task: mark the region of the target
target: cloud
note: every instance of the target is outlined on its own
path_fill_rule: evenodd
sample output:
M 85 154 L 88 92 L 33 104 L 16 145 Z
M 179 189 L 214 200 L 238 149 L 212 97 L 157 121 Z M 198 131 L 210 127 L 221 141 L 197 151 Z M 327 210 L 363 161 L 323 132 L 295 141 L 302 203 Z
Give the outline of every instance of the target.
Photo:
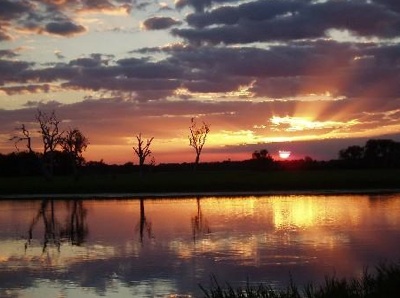
M 10 111 L 0 110 L 0 126 L 3 132 L 11 132 L 22 123 L 27 123 L 31 129 L 37 108 L 47 111 L 56 110 L 59 119 L 69 121 L 64 124 L 80 128 L 89 138 L 92 146 L 118 145 L 122 147 L 127 146 L 127 153 L 131 147 L 127 142 L 127 138 L 132 137 L 136 131 L 147 135 L 156 136 L 157 150 L 161 150 L 163 144 L 170 142 L 171 146 L 186 148 L 182 143 L 187 140 L 187 129 L 191 117 L 197 116 L 211 124 L 212 135 L 223 136 L 218 139 L 220 149 L 228 154 L 232 152 L 243 152 L 244 147 L 238 146 L 237 149 L 220 147 L 231 143 L 230 139 L 235 137 L 235 132 L 247 131 L 248 137 L 241 142 L 249 145 L 264 144 L 259 146 L 270 148 L 272 142 L 288 138 L 303 140 L 305 135 L 319 141 L 328 137 L 335 133 L 336 138 L 346 138 L 379 136 L 390 127 L 394 127 L 400 123 L 399 100 L 381 100 L 358 98 L 321 101 L 317 99 L 311 101 L 291 100 L 260 101 L 234 100 L 219 101 L 215 100 L 203 101 L 199 99 L 185 100 L 166 100 L 161 98 L 157 101 L 147 100 L 151 97 L 145 93 L 152 92 L 161 95 L 169 90 L 150 90 L 151 83 L 137 80 L 135 85 L 138 90 L 143 89 L 139 94 L 144 96 L 145 100 L 134 100 L 117 96 L 100 99 L 95 98 L 69 104 L 54 101 L 44 102 L 32 102 L 24 109 Z M 306 119 L 307 123 L 338 123 L 323 128 L 307 125 L 301 130 L 284 130 L 285 126 L 274 127 L 271 122 L 274 116 L 286 119 Z M 325 158 L 327 155 L 318 155 L 313 151 L 308 151 L 313 158 Z M 120 162 L 129 160 L 128 154 L 122 153 Z M 339 125 L 341 123 L 358 123 L 349 129 L 346 125 Z M 350 139 L 339 144 L 352 144 Z M 311 142 L 307 148 L 312 149 L 315 144 Z M 168 147 L 172 155 L 175 147 Z M 38 139 L 34 144 L 41 144 Z
M 31 0 L 19 1 L 1 0 L 0 3 L 1 7 L 0 16 L 2 23 L 0 31 L 0 41 L 11 39 L 11 34 L 12 28 L 16 28 L 22 32 L 38 34 L 45 32 L 51 34 L 69 37 L 73 35 L 85 32 L 87 30 L 81 25 L 76 23 L 74 19 L 77 13 L 91 12 L 108 13 L 122 13 L 126 14 L 130 12 L 132 8 L 132 4 L 130 0 L 122 0 L 74 1 L 44 0 L 35 1 Z
M 49 102 L 60 100 L 56 108 L 65 115 L 73 114 L 87 120 L 74 119 L 89 128 L 95 142 L 111 144 L 116 142 L 116 131 L 123 126 L 117 137 L 123 138 L 130 132 L 124 127 L 133 127 L 165 137 L 176 138 L 176 131 L 188 126 L 186 120 L 193 116 L 207 116 L 217 130 L 225 126 L 225 131 L 249 131 L 255 142 L 266 142 L 278 132 L 271 130 L 270 118 L 274 116 L 294 118 L 311 117 L 312 123 L 358 123 L 350 128 L 356 135 L 379 134 L 378 128 L 393 129 L 399 123 L 400 91 L 399 45 L 398 41 L 400 18 L 398 2 L 389 0 L 353 1 L 313 1 L 293 0 L 271 1 L 210 1 L 186 0 L 176 2 L 176 7 L 194 9 L 182 22 L 172 17 L 172 11 L 163 11 L 160 17 L 158 8 L 146 1 L 111 0 L 93 1 L 62 1 L 58 0 L 20 1 L 0 0 L 2 5 L 0 39 L 16 39 L 23 34 L 41 34 L 44 40 L 51 35 L 67 38 L 87 31 L 79 22 L 83 13 L 125 13 L 130 7 L 153 9 L 152 17 L 145 19 L 143 25 L 146 30 L 170 29 L 175 38 L 172 43 L 138 49 L 106 56 L 99 47 L 93 52 L 83 47 L 84 54 L 70 58 L 69 43 L 67 48 L 61 43 L 54 46 L 49 63 L 33 63 L 29 60 L 36 52 L 22 53 L 9 49 L 0 50 L 0 92 L 26 109 L 33 109 L 38 106 L 50 108 Z M 340 126 L 319 129 L 318 138 L 329 137 L 335 134 L 348 138 L 349 132 Z M 95 132 L 95 127 L 104 127 L 99 119 L 109 126 L 110 137 L 103 141 L 99 132 Z M 133 37 L 150 35 L 161 36 L 155 32 L 130 32 Z M 283 131 L 283 137 L 301 137 L 300 132 L 287 132 Z M 311 136 L 316 130 L 302 130 Z M 20 119 L 20 111 L 15 113 L 15 119 Z M 165 131 L 168 124 L 172 131 Z M 91 111 L 85 115 L 82 110 Z
M 254 97 L 282 98 L 301 96 L 330 94 L 334 97 L 368 97 L 395 98 L 400 96 L 400 88 L 397 83 L 400 73 L 397 64 L 399 45 L 393 44 L 382 45 L 373 43 L 365 44 L 343 43 L 332 41 L 305 41 L 286 45 L 276 45 L 265 49 L 252 47 L 233 48 L 225 47 L 210 47 L 176 46 L 153 49 L 142 49 L 142 54 L 157 52 L 168 55 L 163 59 L 155 62 L 148 58 L 138 58 L 134 57 L 115 60 L 115 57 L 98 54 L 71 60 L 67 63 L 58 63 L 53 66 L 31 69 L 29 62 L 18 62 L 2 60 L 0 65 L 3 69 L 9 82 L 17 83 L 36 82 L 48 83 L 62 80 L 62 87 L 72 89 L 134 92 L 140 98 L 145 99 L 145 94 L 152 96 L 147 100 L 169 96 L 179 89 L 185 88 L 190 92 L 214 93 L 234 92 L 246 85 Z
M 173 26 L 175 26 L 181 24 L 181 22 L 174 19 L 170 17 L 153 17 L 148 19 L 143 22 L 143 26 L 145 30 L 158 30 L 167 29 Z
M 240 2 L 237 0 L 179 0 L 175 1 L 175 7 L 179 9 L 181 9 L 185 7 L 190 7 L 194 8 L 196 12 L 203 12 L 205 8 L 208 8 L 212 6 L 212 4 L 218 4 L 231 3 Z
M 347 30 L 358 37 L 369 37 L 392 38 L 400 36 L 400 14 L 386 6 L 374 2 L 370 3 L 359 1 L 329 1 L 318 3 L 307 1 L 263 1 L 259 0 L 234 6 L 227 6 L 214 9 L 208 12 L 198 12 L 187 16 L 186 21 L 195 28 L 173 29 L 173 34 L 194 43 L 229 44 L 236 44 L 269 41 L 283 41 L 322 38 L 326 38 L 330 29 Z
M 23 1 L 18 1 L 1 0 L 0 3 L 1 7 L 0 16 L 2 20 L 10 20 L 14 18 L 18 17 L 22 14 L 29 13 L 33 8 L 30 4 L 29 2 Z
M 7 82 L 18 82 L 22 80 L 19 76 L 23 71 L 28 70 L 32 65 L 33 67 L 33 63 L 25 62 L 21 61 L 5 60 L 0 60 L 0 85 L 1 85 Z
M 72 35 L 81 33 L 85 31 L 86 31 L 84 27 L 80 25 L 78 25 L 68 21 L 64 22 L 59 22 L 61 23 L 54 22 L 48 23 L 45 28 L 48 33 L 53 34 L 65 36 L 72 36 Z
M 396 0 L 374 0 L 372 1 L 378 4 L 381 4 L 387 7 L 392 10 L 397 12 L 400 13 L 400 2 Z
M 18 56 L 14 51 L 10 50 L 0 50 L 0 58 L 4 57 L 9 58 L 13 58 L 17 56 Z
M 48 84 L 44 84 L 42 85 L 24 85 L 12 87 L 0 87 L 0 90 L 4 92 L 8 95 L 20 94 L 29 93 L 47 93 L 51 90 L 51 86 Z
M 255 21 L 269 20 L 287 14 L 293 14 L 301 8 L 307 6 L 307 1 L 298 1 L 300 0 L 288 1 L 257 1 L 249 2 L 235 6 L 222 6 L 208 12 L 189 14 L 186 19 L 189 25 L 200 28 L 218 24 L 229 25 L 235 24 L 244 19 Z
M 62 53 L 61 51 L 57 50 L 55 51 L 54 52 L 54 53 L 57 58 L 61 60 L 65 58 L 65 57 Z
M 4 32 L 1 31 L 4 30 L 4 29 L 0 27 L 0 42 L 5 41 L 11 40 L 12 39 L 11 36 Z

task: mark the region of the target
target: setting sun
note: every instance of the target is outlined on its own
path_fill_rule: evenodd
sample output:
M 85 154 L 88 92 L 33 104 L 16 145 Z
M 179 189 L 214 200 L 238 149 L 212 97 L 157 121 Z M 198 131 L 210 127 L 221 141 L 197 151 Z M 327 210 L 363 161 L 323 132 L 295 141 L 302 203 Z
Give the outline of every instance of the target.
M 290 157 L 291 153 L 291 151 L 281 150 L 279 150 L 279 157 L 282 159 L 286 159 Z

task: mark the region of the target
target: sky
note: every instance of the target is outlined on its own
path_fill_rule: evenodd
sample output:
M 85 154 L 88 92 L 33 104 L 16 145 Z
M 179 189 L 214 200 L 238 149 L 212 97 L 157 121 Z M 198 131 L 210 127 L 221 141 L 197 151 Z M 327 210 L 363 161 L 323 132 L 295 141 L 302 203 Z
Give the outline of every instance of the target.
M 190 121 L 192 117 L 210 124 L 210 131 L 200 161 L 242 160 L 251 158 L 253 150 L 266 149 L 278 160 L 278 150 L 291 150 L 293 159 L 308 157 L 319 160 L 337 159 L 339 150 L 351 145 L 362 145 L 370 138 L 389 138 L 400 141 L 400 0 L 190 0 L 162 1 L 150 0 L 0 0 L 0 152 L 4 154 L 25 148 L 21 142 L 16 146 L 10 139 L 23 124 L 32 132 L 35 150 L 42 151 L 35 116 L 38 110 L 48 113 L 55 111 L 62 129 L 79 128 L 91 142 L 83 156 L 88 160 L 122 164 L 126 162 L 137 163 L 132 146 L 136 145 L 136 135 L 141 134 L 144 139 L 154 137 L 151 147 L 155 163 L 194 161 L 195 154 L 188 141 Z

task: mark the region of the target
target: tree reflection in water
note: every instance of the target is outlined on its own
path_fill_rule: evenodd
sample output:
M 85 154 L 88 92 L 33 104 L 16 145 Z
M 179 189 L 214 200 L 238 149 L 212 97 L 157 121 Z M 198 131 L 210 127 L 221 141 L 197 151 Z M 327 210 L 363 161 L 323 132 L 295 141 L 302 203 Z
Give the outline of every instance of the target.
M 148 221 L 145 215 L 144 199 L 142 198 L 140 198 L 140 218 L 139 222 L 136 226 L 135 231 L 137 231 L 139 230 L 140 239 L 140 243 L 144 244 L 143 243 L 144 237 L 144 231 L 146 231 L 148 239 L 153 239 L 154 237 L 152 231 L 152 225 L 151 221 Z
M 201 209 L 200 198 L 201 197 L 197 197 L 196 199 L 197 203 L 197 211 L 196 215 L 191 218 L 193 241 L 196 242 L 196 239 L 202 234 L 207 234 L 211 233 L 211 231 L 209 227 L 208 222 L 204 217 Z
M 65 201 L 67 213 L 65 222 L 62 224 L 56 215 L 54 200 L 44 199 L 41 203 L 37 214 L 33 219 L 28 231 L 28 239 L 25 245 L 25 251 L 31 243 L 34 230 L 41 220 L 43 224 L 43 244 L 42 251 L 45 252 L 49 246 L 55 246 L 59 252 L 62 242 L 67 242 L 73 245 L 79 246 L 84 242 L 86 237 L 88 234 L 88 228 L 86 220 L 87 210 L 84 206 L 82 200 L 73 200 Z
M 63 237 L 67 239 L 72 245 L 80 246 L 81 244 L 85 242 L 85 239 L 88 234 L 88 228 L 86 220 L 87 210 L 84 206 L 82 200 L 75 200 L 73 201 L 67 201 L 67 205 L 69 212 L 69 221 L 66 225 L 66 229 L 62 231 Z

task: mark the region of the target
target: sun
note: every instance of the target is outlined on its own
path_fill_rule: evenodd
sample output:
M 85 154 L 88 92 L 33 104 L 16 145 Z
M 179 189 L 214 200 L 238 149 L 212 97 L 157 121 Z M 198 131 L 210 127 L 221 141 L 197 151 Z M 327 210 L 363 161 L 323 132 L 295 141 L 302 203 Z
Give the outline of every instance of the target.
M 290 157 L 291 153 L 291 151 L 283 150 L 279 150 L 279 157 L 282 159 L 286 159 Z

